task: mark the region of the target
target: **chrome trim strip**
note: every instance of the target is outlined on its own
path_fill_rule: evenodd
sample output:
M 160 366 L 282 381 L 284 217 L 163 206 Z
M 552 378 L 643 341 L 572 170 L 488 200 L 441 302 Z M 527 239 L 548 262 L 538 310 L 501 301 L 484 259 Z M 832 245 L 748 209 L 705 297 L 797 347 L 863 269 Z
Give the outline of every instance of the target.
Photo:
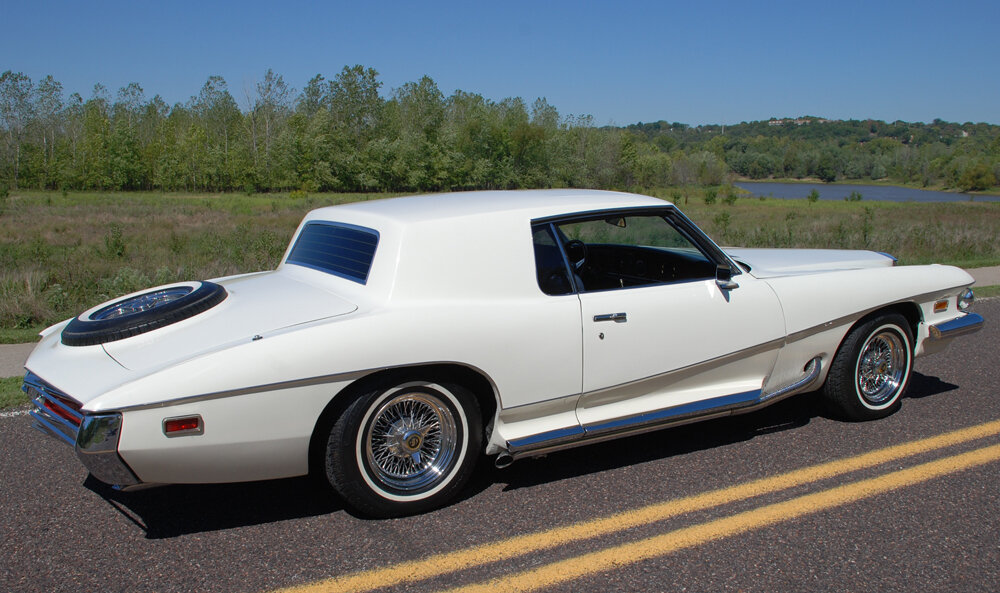
M 820 357 L 814 357 L 806 366 L 804 370 L 806 374 L 799 380 L 791 384 L 771 392 L 766 392 L 762 395 L 757 403 L 769 403 L 785 396 L 806 388 L 812 384 L 819 376 L 821 372 L 821 361 Z
M 760 400 L 761 390 L 754 390 L 735 394 L 697 401 L 651 412 L 646 412 L 633 416 L 585 426 L 586 435 L 596 435 L 607 432 L 627 430 L 640 425 L 652 424 L 672 420 L 678 420 L 688 417 L 693 417 L 725 409 L 727 410 L 753 404 Z
M 936 340 L 948 339 L 977 332 L 983 327 L 984 323 L 983 317 L 975 313 L 965 313 L 962 316 L 942 323 L 929 326 L 929 337 Z
M 34 419 L 33 427 L 46 435 L 57 438 L 65 442 L 72 447 L 75 443 L 74 435 L 70 435 L 60 428 L 49 421 L 36 411 L 33 410 L 28 413 Z
M 573 426 L 546 432 L 518 439 L 507 441 L 507 449 L 511 452 L 520 451 L 535 448 L 536 445 L 550 445 L 578 439 L 584 436 L 585 432 L 581 425 Z
M 60 398 L 73 399 L 43 381 L 40 377 L 29 371 L 25 375 L 21 389 L 31 398 L 30 402 L 34 409 L 30 410 L 29 414 L 34 420 L 33 427 L 46 434 L 61 439 L 71 446 L 75 444 L 80 424 L 84 417 L 82 413 L 66 405 Z M 75 423 L 55 413 L 46 404 L 56 407 L 71 417 L 80 420 Z
M 581 428 L 573 427 L 543 433 L 507 442 L 507 450 L 514 458 L 533 456 L 628 435 L 637 434 L 719 416 L 745 413 L 778 401 L 811 386 L 821 374 L 821 358 L 815 357 L 804 368 L 805 376 L 793 383 L 770 393 L 755 390 L 702 400 L 623 418 L 587 425 Z
M 528 437 L 518 440 L 519 449 L 511 449 L 508 441 L 508 452 L 515 459 L 542 455 L 556 451 L 661 429 L 688 423 L 732 414 L 756 403 L 761 392 L 757 390 L 745 392 L 677 406 L 626 418 L 591 425 L 585 428 L 582 436 L 569 440 L 564 439 L 547 441 L 539 438 Z M 530 448 L 524 446 L 524 442 L 530 439 L 534 441 Z M 540 437 L 551 433 L 540 433 Z
M 170 400 L 144 404 L 116 407 L 113 411 L 124 411 L 157 409 L 177 405 L 273 391 L 345 381 L 352 381 L 377 372 L 415 367 L 452 366 L 460 366 L 475 372 L 483 377 L 490 383 L 494 396 L 498 397 L 498 391 L 490 376 L 477 367 L 468 364 L 452 361 L 426 361 L 394 366 L 386 366 L 286 381 L 182 397 Z M 498 409 L 501 403 L 498 398 Z
M 332 374 L 303 379 L 286 381 L 190 396 L 159 402 L 118 407 L 114 410 L 121 411 L 126 411 L 156 409 L 177 405 L 272 391 L 337 382 L 343 380 L 358 379 L 368 374 L 385 369 L 378 368 L 364 371 L 358 371 Z M 406 368 L 404 367 L 385 367 L 389 368 Z
M 779 348 L 785 343 L 785 338 L 777 338 L 770 341 L 727 354 L 708 360 L 692 364 L 684 367 L 615 385 L 598 389 L 583 393 L 584 397 L 610 391 L 618 390 L 633 385 L 648 381 L 657 380 L 676 374 L 686 374 L 696 372 L 703 372 L 702 367 L 706 370 L 726 364 L 731 360 L 748 357 Z

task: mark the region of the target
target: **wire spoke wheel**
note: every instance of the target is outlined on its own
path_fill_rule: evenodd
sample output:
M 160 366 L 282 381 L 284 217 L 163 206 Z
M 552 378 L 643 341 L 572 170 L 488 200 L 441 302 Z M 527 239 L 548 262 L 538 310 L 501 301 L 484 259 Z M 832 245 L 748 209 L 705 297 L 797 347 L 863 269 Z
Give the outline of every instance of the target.
M 901 398 L 907 387 L 912 369 L 913 347 L 912 329 L 909 321 L 899 313 L 888 312 L 861 320 L 847 333 L 831 363 L 829 371 L 821 392 L 836 414 L 847 420 L 860 421 L 872 420 L 890 415 L 899 409 Z
M 455 417 L 447 406 L 434 397 L 422 392 L 407 392 L 389 399 L 374 413 L 364 441 L 364 454 L 374 477 L 389 487 L 402 492 L 418 491 L 432 485 L 447 474 L 455 459 L 458 437 Z
M 873 405 L 879 405 L 894 396 L 902 381 L 906 363 L 906 347 L 898 333 L 886 330 L 871 336 L 863 346 L 858 361 L 856 376 L 858 393 Z

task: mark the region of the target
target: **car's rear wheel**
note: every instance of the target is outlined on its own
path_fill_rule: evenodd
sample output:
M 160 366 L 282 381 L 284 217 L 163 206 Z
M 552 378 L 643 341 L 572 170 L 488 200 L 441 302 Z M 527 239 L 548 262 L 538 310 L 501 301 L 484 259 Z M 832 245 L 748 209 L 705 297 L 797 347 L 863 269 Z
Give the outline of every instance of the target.
M 899 409 L 902 396 L 908 385 L 912 367 L 913 352 L 911 331 L 907 320 L 899 314 L 891 313 L 881 315 L 862 321 L 849 332 L 833 360 L 822 393 L 838 413 L 851 420 L 862 421 L 880 418 L 890 415 Z
M 460 385 L 419 381 L 413 381 L 381 386 L 366 393 L 350 405 L 333 424 L 326 446 L 326 476 L 330 483 L 351 507 L 363 514 L 376 517 L 391 517 L 418 513 L 437 507 L 452 499 L 468 480 L 478 457 L 482 439 L 480 412 L 475 396 Z

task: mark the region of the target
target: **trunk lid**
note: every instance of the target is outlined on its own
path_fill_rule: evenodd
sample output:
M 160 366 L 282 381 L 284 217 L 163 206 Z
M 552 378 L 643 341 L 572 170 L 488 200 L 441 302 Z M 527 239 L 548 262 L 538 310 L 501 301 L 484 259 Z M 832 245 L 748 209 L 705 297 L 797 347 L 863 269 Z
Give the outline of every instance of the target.
M 248 342 L 259 336 L 289 327 L 348 314 L 358 309 L 356 305 L 318 286 L 298 280 L 280 272 L 266 272 L 220 280 L 217 282 L 226 288 L 228 295 L 224 301 L 205 312 L 177 323 L 127 339 L 105 343 L 103 347 L 107 354 L 126 369 L 145 372 L 170 365 L 239 343 Z

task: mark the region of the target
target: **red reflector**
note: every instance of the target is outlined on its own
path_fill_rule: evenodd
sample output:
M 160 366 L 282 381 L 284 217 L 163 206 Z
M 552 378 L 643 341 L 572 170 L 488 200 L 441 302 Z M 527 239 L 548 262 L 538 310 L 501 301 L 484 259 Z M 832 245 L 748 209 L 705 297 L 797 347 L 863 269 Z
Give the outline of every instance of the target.
M 169 436 L 180 434 L 199 434 L 203 432 L 202 427 L 202 420 L 200 416 L 190 416 L 192 417 L 171 418 L 163 420 L 163 432 Z
M 43 406 L 54 414 L 78 426 L 82 423 L 79 417 L 73 415 L 57 404 L 47 399 L 43 400 Z M 58 398 L 60 402 L 77 411 L 79 410 L 80 406 L 74 402 L 68 401 L 62 398 Z

